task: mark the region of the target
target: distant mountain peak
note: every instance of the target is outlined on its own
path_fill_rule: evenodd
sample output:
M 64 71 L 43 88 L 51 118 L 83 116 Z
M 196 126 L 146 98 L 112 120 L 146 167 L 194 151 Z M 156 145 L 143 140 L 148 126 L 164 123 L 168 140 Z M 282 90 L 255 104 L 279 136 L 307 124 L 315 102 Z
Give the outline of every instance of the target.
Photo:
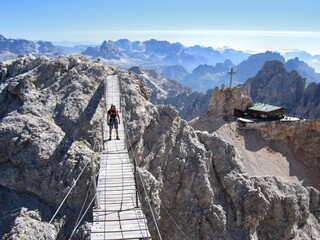
M 0 36 L 0 41 L 2 41 L 7 40 L 1 33 Z
M 114 43 L 115 42 L 108 40 L 110 41 L 104 41 L 100 47 L 100 50 L 98 55 L 106 59 L 112 59 L 119 60 L 123 56 L 119 50 L 117 48 Z

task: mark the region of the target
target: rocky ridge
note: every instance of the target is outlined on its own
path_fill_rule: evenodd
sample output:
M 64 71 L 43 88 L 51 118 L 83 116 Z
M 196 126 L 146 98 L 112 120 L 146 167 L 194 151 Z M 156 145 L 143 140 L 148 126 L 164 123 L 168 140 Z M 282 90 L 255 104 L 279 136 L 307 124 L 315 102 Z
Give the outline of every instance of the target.
M 282 178 L 271 176 L 249 176 L 243 164 L 244 159 L 237 149 L 214 133 L 195 131 L 184 121 L 179 118 L 177 113 L 173 108 L 164 105 L 154 106 L 147 101 L 148 96 L 145 92 L 145 88 L 139 81 L 131 79 L 127 76 L 121 76 L 122 82 L 122 90 L 125 95 L 128 120 L 128 126 L 141 173 L 147 186 L 149 195 L 158 220 L 163 239 L 184 239 L 183 234 L 173 225 L 164 208 L 170 213 L 186 235 L 191 239 L 289 239 L 296 238 L 311 239 L 320 237 L 319 217 L 317 213 L 320 206 L 320 193 L 316 189 L 287 181 Z M 146 215 L 150 218 L 150 213 L 145 206 Z M 154 226 L 150 222 L 150 229 L 154 230 Z M 152 231 L 153 236 L 157 240 L 156 233 Z M 143 200 L 143 192 L 140 192 Z
M 178 111 L 180 117 L 186 120 L 190 120 L 202 114 L 207 110 L 212 91 L 208 90 L 206 94 L 201 93 L 197 92 L 191 92 L 190 88 L 183 87 L 180 83 L 174 80 L 169 80 L 165 78 L 157 72 L 152 70 L 148 70 L 138 66 L 128 69 L 136 74 L 140 81 L 146 84 L 150 90 L 151 94 L 150 101 L 154 104 L 166 104 L 174 106 Z
M 132 67 L 128 70 L 136 73 L 140 81 L 147 85 L 150 90 L 151 90 L 151 94 L 150 101 L 154 104 L 162 103 L 167 100 L 166 99 L 177 96 L 178 95 L 182 93 L 190 93 L 191 89 L 184 87 L 179 83 L 177 81 L 165 79 L 162 75 L 157 72 L 153 70 L 144 69 L 144 68 L 137 66 Z
M 79 55 L 55 58 L 37 57 L 25 55 L 18 58 L 0 64 L 0 100 L 1 104 L 0 115 L 0 185 L 7 189 L 11 189 L 20 193 L 18 197 L 24 199 L 28 196 L 41 201 L 51 208 L 51 212 L 39 212 L 39 216 L 29 218 L 30 214 L 25 209 L 20 215 L 25 221 L 19 220 L 19 216 L 9 218 L 14 227 L 12 229 L 24 229 L 25 233 L 32 230 L 35 222 L 39 222 L 38 234 L 45 230 L 41 225 L 41 219 L 48 221 L 71 187 L 84 167 L 86 167 L 60 214 L 56 218 L 54 225 L 48 226 L 50 228 L 54 227 L 55 233 L 49 235 L 53 238 L 63 238 L 64 234 L 70 234 L 74 214 L 79 212 L 86 195 L 92 196 L 92 191 L 89 190 L 91 171 L 90 166 L 91 157 L 98 164 L 98 153 L 101 146 L 101 122 L 103 111 L 102 103 L 103 89 L 103 81 L 108 73 L 114 72 L 114 68 L 105 66 L 87 59 Z M 11 239 L 18 239 L 12 230 L 5 235 Z M 2 197 L 6 198 L 8 190 L 4 190 Z M 1 217 L 9 217 L 3 212 Z M 44 222 L 43 226 L 49 225 Z
M 230 122 L 235 120 L 234 111 L 235 109 L 243 111 L 254 104 L 250 97 L 242 94 L 242 89 L 239 87 L 235 87 L 231 89 L 224 86 L 220 89 L 216 87 L 213 91 L 209 99 L 207 110 L 197 117 L 188 123 L 194 128 L 201 131 L 207 131 L 212 132 L 220 127 L 226 123 Z
M 52 225 L 46 223 L 83 167 L 90 161 L 92 156 L 97 163 L 98 159 L 95 153 L 101 146 L 101 122 L 103 111 L 101 100 L 103 89 L 103 81 L 108 74 L 117 74 L 120 80 L 122 93 L 125 100 L 127 124 L 135 155 L 157 218 L 163 239 L 184 239 L 184 235 L 174 225 L 166 210 L 171 215 L 189 239 L 290 239 L 294 238 L 315 239 L 320 237 L 319 215 L 320 203 L 320 192 L 314 188 L 296 184 L 274 176 L 249 176 L 243 164 L 245 159 L 236 148 L 214 133 L 203 131 L 196 131 L 180 118 L 176 110 L 168 105 L 154 105 L 149 101 L 151 94 L 148 88 L 135 73 L 112 68 L 79 56 L 76 55 L 51 59 L 26 56 L 1 64 L 0 98 L 2 105 L 0 116 L 0 183 L 4 191 L 0 200 L 8 199 L 10 190 L 15 192 L 24 205 L 23 197 L 30 197 L 34 203 L 38 199 L 46 205 L 46 210 L 25 209 L 23 205 L 13 219 L 5 236 L 13 239 L 21 239 L 24 235 L 14 235 L 18 232 L 38 230 L 39 234 L 49 234 L 55 239 L 68 236 L 67 222 L 73 217 L 64 209 Z M 78 211 L 89 187 L 90 168 L 87 168 L 67 202 L 67 208 L 74 213 Z M 141 202 L 147 217 L 152 235 L 157 239 L 153 221 L 140 186 Z M 87 232 L 87 225 L 83 225 L 77 239 L 83 238 Z M 1 218 L 10 215 L 1 211 Z

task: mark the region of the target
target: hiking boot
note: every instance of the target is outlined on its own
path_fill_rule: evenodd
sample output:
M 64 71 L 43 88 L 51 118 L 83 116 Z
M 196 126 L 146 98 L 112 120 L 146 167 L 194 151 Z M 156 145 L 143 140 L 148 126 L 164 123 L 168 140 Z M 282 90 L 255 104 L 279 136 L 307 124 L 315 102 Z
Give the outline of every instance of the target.
M 118 137 L 116 137 L 116 140 L 120 140 L 120 138 Z
M 109 137 L 108 141 L 112 140 L 111 139 L 111 137 Z

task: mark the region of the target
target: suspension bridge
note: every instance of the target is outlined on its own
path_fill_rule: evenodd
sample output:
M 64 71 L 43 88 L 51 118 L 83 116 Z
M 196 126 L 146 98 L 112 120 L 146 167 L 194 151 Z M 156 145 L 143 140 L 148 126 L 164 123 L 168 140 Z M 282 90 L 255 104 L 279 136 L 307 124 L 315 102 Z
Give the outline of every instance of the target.
M 146 218 L 140 207 L 134 174 L 135 168 L 129 157 L 126 142 L 126 138 L 124 122 L 124 114 L 120 115 L 121 120 L 118 129 L 120 141 L 115 139 L 115 129 L 113 132 L 112 140 L 108 140 L 109 133 L 106 114 L 104 114 L 103 135 L 104 145 L 104 149 L 101 154 L 101 158 L 98 182 L 96 189 L 96 205 L 93 211 L 93 224 L 91 230 L 91 240 L 116 239 L 151 239 L 147 224 Z M 110 75 L 105 81 L 105 110 L 112 102 L 123 112 L 120 93 L 119 80 L 116 75 Z
M 71 240 L 88 212 L 94 203 L 93 214 L 93 221 L 91 229 L 91 240 L 126 239 L 152 239 L 147 223 L 146 217 L 142 211 L 138 193 L 143 191 L 144 200 L 151 214 L 152 219 L 158 239 L 162 239 L 153 208 L 142 176 L 140 172 L 136 170 L 136 161 L 134 155 L 132 161 L 129 156 L 128 147 L 133 154 L 132 146 L 126 126 L 126 119 L 125 107 L 121 99 L 119 77 L 116 75 L 109 75 L 104 82 L 104 98 L 105 98 L 103 126 L 103 150 L 101 154 L 100 166 L 98 176 L 98 180 L 96 183 L 96 174 L 93 161 L 91 163 L 92 178 L 82 207 L 71 234 L 68 240 Z M 120 118 L 122 118 L 120 122 L 118 131 L 120 140 L 117 140 L 114 132 L 111 140 L 109 140 L 109 128 L 107 124 L 107 117 L 106 110 L 113 102 L 120 110 Z M 49 222 L 51 224 L 76 186 L 78 181 L 90 163 L 87 162 L 71 185 L 67 193 Z M 160 203 L 161 208 L 168 216 L 170 220 L 177 228 L 184 239 L 190 239 L 184 232 L 162 203 Z M 94 190 L 94 195 L 90 202 L 87 202 L 90 190 L 93 186 Z M 53 239 L 46 230 L 43 236 L 40 240 Z M 138 179 L 142 187 L 139 191 Z

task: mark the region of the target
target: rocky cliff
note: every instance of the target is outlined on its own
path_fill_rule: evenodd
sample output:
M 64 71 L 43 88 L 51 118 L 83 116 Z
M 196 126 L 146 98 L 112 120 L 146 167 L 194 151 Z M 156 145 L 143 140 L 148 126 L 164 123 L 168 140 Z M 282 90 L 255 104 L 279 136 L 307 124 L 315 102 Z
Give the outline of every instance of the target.
M 135 156 L 155 212 L 163 239 L 315 239 L 320 238 L 320 192 L 308 185 L 303 186 L 276 176 L 269 175 L 257 176 L 249 174 L 244 163 L 246 159 L 237 148 L 215 133 L 196 131 L 180 118 L 176 110 L 168 105 L 154 105 L 149 101 L 150 91 L 133 72 L 118 70 L 76 55 L 51 59 L 26 56 L 3 63 L 1 67 L 0 98 L 1 102 L 0 123 L 0 209 L 1 219 L 5 219 L 5 228 L 0 228 L 4 239 L 27 239 L 31 233 L 35 238 L 54 239 L 64 239 L 69 236 L 86 194 L 92 197 L 92 192 L 88 191 L 90 184 L 90 167 L 85 168 L 84 173 L 78 181 L 65 206 L 52 224 L 47 224 L 58 205 L 75 181 L 78 175 L 92 158 L 97 164 L 98 158 L 96 153 L 101 145 L 101 130 L 103 81 L 108 74 L 117 74 L 120 80 L 122 93 L 125 100 L 127 125 Z M 145 201 L 145 194 L 139 181 L 142 206 L 147 216 L 150 229 L 154 239 L 158 239 L 150 212 Z M 87 233 L 88 225 L 83 225 L 75 239 L 84 239 Z
M 128 127 L 136 157 L 146 184 L 148 193 L 155 211 L 163 239 L 294 239 L 312 239 L 320 237 L 320 227 L 319 222 L 320 192 L 313 187 L 304 187 L 300 184 L 291 182 L 279 177 L 267 175 L 261 176 L 248 175 L 246 168 L 243 164 L 246 160 L 236 148 L 214 133 L 196 131 L 185 122 L 179 118 L 177 113 L 173 108 L 164 105 L 154 106 L 147 101 L 144 87 L 137 80 L 133 81 L 126 75 L 121 77 L 122 81 L 122 90 L 125 95 L 128 121 Z M 154 224 L 150 221 L 150 228 L 155 239 L 158 239 L 154 230 Z M 144 204 L 144 210 L 149 218 L 151 214 Z M 175 225 L 172 219 L 180 226 L 181 232 Z M 140 192 L 143 200 L 144 193 Z
M 248 79 L 243 87 L 244 94 L 248 95 L 256 102 L 261 102 L 281 106 L 286 108 L 288 113 L 292 115 L 296 115 L 307 118 L 320 118 L 320 84 L 312 83 L 306 87 L 306 79 L 301 77 L 295 70 L 288 72 L 285 68 L 283 63 L 278 61 L 271 61 L 266 63 L 257 74 L 256 76 Z
M 296 58 L 288 60 L 285 64 L 285 68 L 290 72 L 293 70 L 296 70 L 302 77 L 306 78 L 306 83 L 307 85 L 313 82 L 318 83 L 320 82 L 320 73 L 315 72 L 315 69 L 311 67 L 306 63 L 304 61 L 300 61 L 298 57 L 296 57 Z
M 0 115 L 0 183 L 2 187 L 1 202 L 10 199 L 9 188 L 17 193 L 17 199 L 7 206 L 6 211 L 1 211 L 1 219 L 6 219 L 9 229 L 1 228 L 1 234 L 6 234 L 6 239 L 26 239 L 26 234 L 30 231 L 36 232 L 34 237 L 46 236 L 46 238 L 57 236 L 60 240 L 64 234 L 69 234 L 75 222 L 75 215 L 79 213 L 80 209 L 87 194 L 92 197 L 92 193 L 89 189 L 91 171 L 89 165 L 92 157 L 97 164 L 99 149 L 101 145 L 101 122 L 103 111 L 102 105 L 103 87 L 103 81 L 106 75 L 115 69 L 89 60 L 81 56 L 62 57 L 51 59 L 44 57 L 36 58 L 32 56 L 26 55 L 0 64 L 0 100 L 1 104 Z M 49 221 L 57 207 L 61 202 L 83 169 L 84 171 L 55 221 L 53 226 L 40 221 Z M 29 202 L 41 202 L 39 208 L 32 204 L 26 204 L 23 199 L 31 198 Z M 38 209 L 36 213 L 24 208 L 28 206 L 32 209 Z M 12 213 L 21 207 L 20 212 Z M 14 204 L 18 201 L 19 205 Z
M 140 81 L 147 85 L 150 90 L 151 90 L 151 94 L 150 101 L 155 104 L 162 103 L 167 99 L 178 95 L 185 92 L 186 93 L 190 93 L 191 89 L 184 87 L 179 83 L 176 81 L 172 80 L 168 80 L 162 76 L 162 75 L 157 72 L 153 70 L 148 70 L 138 66 L 133 67 L 128 70 L 136 73 Z
M 166 104 L 174 106 L 178 111 L 180 117 L 185 120 L 189 121 L 203 114 L 207 111 L 209 103 L 213 91 L 214 90 L 210 89 L 205 94 L 198 92 L 190 92 L 192 93 L 186 92 L 182 93 L 176 96 L 171 97 L 166 99 L 163 103 Z
M 249 107 L 253 105 L 251 98 L 247 96 L 242 94 L 242 91 L 240 87 L 235 87 L 231 89 L 223 87 L 220 89 L 216 87 L 213 91 L 210 97 L 208 104 L 207 110 L 203 112 L 200 116 L 192 120 L 189 124 L 193 127 L 198 130 L 211 132 L 217 129 L 223 125 L 227 122 L 234 121 L 236 118 L 234 114 L 235 109 L 243 111 Z
M 320 176 L 320 157 L 319 152 L 317 149 L 320 144 L 320 120 L 307 120 L 293 123 L 283 123 L 271 122 L 263 128 L 259 129 L 262 137 L 268 142 L 278 142 L 277 146 L 285 145 L 291 151 L 289 151 L 299 164 L 298 168 L 303 172 L 304 172 L 305 176 L 299 176 L 301 181 L 305 185 L 311 185 L 320 190 L 320 180 L 318 176 Z
M 211 96 L 212 90 L 208 90 L 206 94 L 201 93 L 197 92 L 192 92 L 190 88 L 184 87 L 181 84 L 174 80 L 169 80 L 165 78 L 157 72 L 152 70 L 148 70 L 138 66 L 134 66 L 128 70 L 135 73 L 140 81 L 147 85 L 150 90 L 151 95 L 150 98 L 151 103 L 156 104 L 166 104 L 174 106 L 178 111 L 180 117 L 186 120 L 190 120 L 206 112 Z

